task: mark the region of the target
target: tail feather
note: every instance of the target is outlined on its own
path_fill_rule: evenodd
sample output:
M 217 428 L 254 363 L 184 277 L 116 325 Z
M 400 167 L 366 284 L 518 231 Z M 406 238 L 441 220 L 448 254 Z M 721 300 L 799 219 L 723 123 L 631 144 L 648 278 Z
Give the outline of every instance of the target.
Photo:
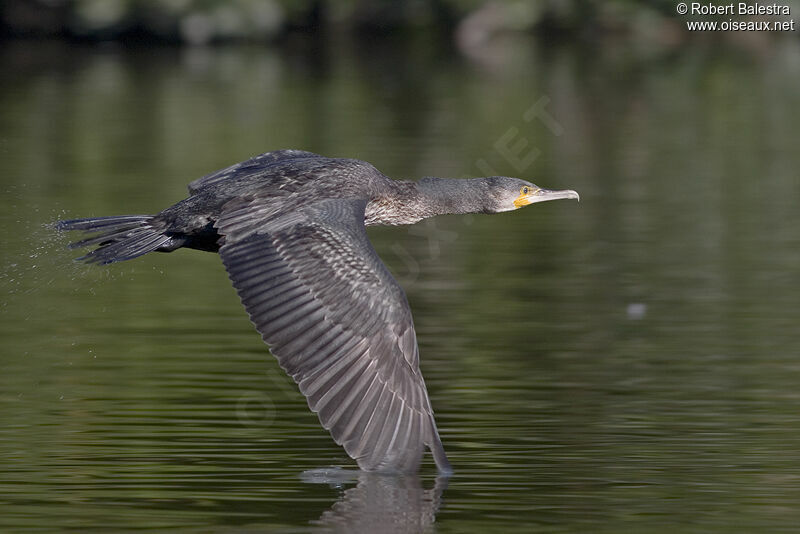
M 133 231 L 137 233 L 138 229 L 126 229 L 121 230 L 112 232 L 113 233 L 104 232 L 69 244 L 68 247 L 71 249 L 83 248 L 88 246 L 101 244 L 105 243 L 108 244 L 117 240 L 131 237 Z
M 158 249 L 170 243 L 172 238 L 153 224 L 153 216 L 147 215 L 127 215 L 58 221 L 55 228 L 61 231 L 81 231 L 95 234 L 70 244 L 69 248 L 78 248 L 95 245 L 99 246 L 76 260 L 90 263 L 107 264 L 132 259 Z
M 59 221 L 56 225 L 56 229 L 69 231 L 74 230 L 95 231 L 109 226 L 118 227 L 122 227 L 125 223 L 129 223 L 134 226 L 152 219 L 153 215 L 124 215 L 120 216 L 112 216 L 88 218 L 76 219 Z

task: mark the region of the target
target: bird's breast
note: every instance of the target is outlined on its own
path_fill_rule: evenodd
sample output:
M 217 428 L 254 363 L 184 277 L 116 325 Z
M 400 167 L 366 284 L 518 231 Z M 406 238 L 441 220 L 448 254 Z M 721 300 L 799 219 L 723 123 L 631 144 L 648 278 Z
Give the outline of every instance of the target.
M 421 220 L 423 217 L 418 215 L 411 207 L 401 202 L 384 198 L 380 198 L 369 201 L 365 209 L 365 226 L 380 225 L 387 225 L 391 226 L 413 224 Z

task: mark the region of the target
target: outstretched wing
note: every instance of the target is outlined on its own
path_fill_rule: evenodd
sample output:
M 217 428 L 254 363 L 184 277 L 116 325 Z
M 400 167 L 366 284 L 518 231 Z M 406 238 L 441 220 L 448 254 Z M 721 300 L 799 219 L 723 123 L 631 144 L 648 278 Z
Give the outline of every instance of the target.
M 285 371 L 291 375 L 326 429 L 363 470 L 409 472 L 417 469 L 425 446 L 431 448 L 439 470 L 450 470 L 438 433 L 418 361 L 418 348 L 410 310 L 404 293 L 388 271 L 369 242 L 363 222 L 366 202 L 359 200 L 325 200 L 287 214 L 279 214 L 257 199 L 226 208 L 216 226 L 224 240 L 219 252 L 228 273 L 253 323 Z
M 198 190 L 209 185 L 250 173 L 263 173 L 268 166 L 273 163 L 290 159 L 315 157 L 319 158 L 323 157 L 314 153 L 300 150 L 290 149 L 282 149 L 269 152 L 255 156 L 247 160 L 214 172 L 210 174 L 197 179 L 188 184 L 188 190 L 191 195 L 195 194 Z

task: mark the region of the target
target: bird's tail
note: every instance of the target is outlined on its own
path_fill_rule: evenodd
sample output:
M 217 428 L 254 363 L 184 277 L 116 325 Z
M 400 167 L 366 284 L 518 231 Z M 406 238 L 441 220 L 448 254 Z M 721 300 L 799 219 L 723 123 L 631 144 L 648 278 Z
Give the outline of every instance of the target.
M 76 260 L 88 263 L 107 264 L 132 259 L 169 245 L 172 238 L 164 233 L 162 229 L 153 224 L 153 215 L 124 215 L 59 221 L 55 226 L 58 231 L 81 231 L 91 234 L 86 238 L 68 245 L 72 249 L 96 245 L 98 247 Z

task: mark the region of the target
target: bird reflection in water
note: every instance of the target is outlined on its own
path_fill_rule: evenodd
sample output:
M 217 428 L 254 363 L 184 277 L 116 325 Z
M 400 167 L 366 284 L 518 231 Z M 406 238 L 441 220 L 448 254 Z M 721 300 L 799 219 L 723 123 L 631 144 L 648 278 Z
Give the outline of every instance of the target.
M 433 528 L 442 500 L 442 495 L 448 485 L 449 476 L 437 476 L 431 488 L 425 489 L 421 478 L 415 474 L 396 476 L 362 471 L 355 474 L 351 471 L 339 470 L 316 470 L 303 473 L 302 480 L 311 483 L 324 483 L 339 487 L 355 480 L 357 485 L 343 491 L 338 501 L 317 520 L 311 522 L 313 532 L 379 533 L 412 533 L 425 532 Z

